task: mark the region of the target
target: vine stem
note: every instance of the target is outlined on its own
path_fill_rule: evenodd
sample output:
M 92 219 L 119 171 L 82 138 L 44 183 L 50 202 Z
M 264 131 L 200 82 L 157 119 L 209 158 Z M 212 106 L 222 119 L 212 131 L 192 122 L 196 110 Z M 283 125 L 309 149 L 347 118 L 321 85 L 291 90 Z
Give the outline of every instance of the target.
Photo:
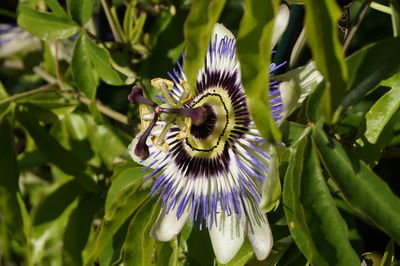
M 105 115 L 123 124 L 129 125 L 128 121 L 128 117 L 104 105 L 100 102 L 96 100 L 96 105 L 98 110 Z M 39 76 L 45 80 L 50 83 L 56 82 L 56 78 L 55 78 L 51 75 L 42 69 L 38 67 L 34 67 L 34 72 Z M 84 96 L 77 92 L 76 93 L 78 96 L 79 101 L 86 105 L 89 105 L 91 101 L 90 99 Z M 72 87 L 65 83 L 65 87 L 69 89 L 69 88 L 72 90 L 60 90 L 61 93 L 69 93 L 72 91 L 76 92 L 74 91 Z
M 365 0 L 362 5 L 354 20 L 344 42 L 343 47 L 343 51 L 346 51 L 350 44 L 363 19 L 365 16 L 367 11 L 371 4 L 371 0 Z
M 391 9 L 392 7 L 392 12 L 391 16 L 392 20 L 393 34 L 395 37 L 400 36 L 400 4 L 398 0 L 391 0 L 390 3 Z
M 129 125 L 127 116 L 124 115 L 102 104 L 101 102 L 97 101 L 96 100 L 96 105 L 98 110 L 105 115 L 123 124 L 128 125 Z M 89 106 L 92 100 L 82 95 L 79 96 L 79 101 Z
M 119 33 L 116 24 L 112 15 L 110 9 L 108 5 L 107 0 L 101 0 L 101 3 L 103 8 L 109 24 L 115 39 L 117 42 L 121 42 L 123 41 L 122 38 Z
M 15 94 L 5 99 L 0 101 L 0 105 L 3 105 L 17 100 L 22 98 L 30 96 L 36 94 L 48 91 L 55 90 L 54 86 L 55 87 L 59 87 L 57 83 L 49 83 L 38 88 L 25 92 Z

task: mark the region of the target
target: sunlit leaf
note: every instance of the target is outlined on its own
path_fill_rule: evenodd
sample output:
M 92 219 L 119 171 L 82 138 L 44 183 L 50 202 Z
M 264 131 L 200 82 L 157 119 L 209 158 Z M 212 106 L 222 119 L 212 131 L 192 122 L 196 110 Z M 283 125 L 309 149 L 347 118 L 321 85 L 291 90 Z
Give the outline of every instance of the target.
M 85 35 L 83 35 L 85 48 L 87 52 L 93 67 L 97 72 L 102 80 L 108 84 L 113 85 L 124 85 L 124 84 L 117 72 L 111 67 L 110 56 L 109 52 L 105 49 L 100 47 L 94 43 Z
M 54 15 L 61 17 L 68 18 L 68 16 L 67 14 L 60 4 L 57 0 L 45 0 L 46 3 L 49 7 Z
M 347 69 L 342 48 L 339 41 L 337 22 L 341 16 L 341 12 L 335 1 L 323 0 L 319 1 L 305 0 L 306 17 L 305 21 L 307 38 L 314 59 L 319 70 L 325 79 L 325 90 L 321 103 L 326 117 L 330 120 L 336 120 L 333 116 L 346 92 L 346 83 L 348 76 Z
M 20 5 L 19 9 L 18 24 L 27 31 L 41 39 L 46 40 L 50 40 L 63 39 L 67 38 L 71 36 L 79 31 L 79 26 L 74 22 L 68 18 L 64 17 L 60 17 L 52 14 L 40 12 L 28 7 L 24 5 Z
M 271 40 L 274 26 L 274 18 L 277 8 L 277 1 L 269 0 L 264 1 L 250 0 L 245 0 L 246 7 L 244 15 L 241 21 L 238 37 L 237 50 L 241 68 L 242 81 L 247 98 L 248 106 L 253 119 L 263 138 L 269 141 L 280 141 L 281 135 L 275 124 L 275 122 L 271 115 L 268 90 L 269 90 L 269 68 Z
M 93 6 L 94 4 L 92 0 L 67 0 L 67 5 L 73 19 L 77 22 L 82 25 L 85 25 L 88 21 L 92 15 L 93 10 Z
M 226 0 L 204 0 L 200 1 L 192 1 L 190 12 L 184 24 L 184 30 L 186 45 L 185 54 L 184 69 L 191 89 L 192 95 L 194 95 L 195 89 L 195 81 L 197 77 L 199 69 L 204 65 L 204 60 L 209 43 L 211 39 L 211 34 L 215 25 L 216 24 L 225 4 Z
M 366 129 L 365 136 L 370 143 L 374 144 L 377 140 L 386 124 L 387 124 L 395 112 L 399 109 L 400 105 L 400 75 L 397 75 L 397 83 L 392 86 L 391 90 L 386 93 L 378 100 L 375 103 L 371 108 L 366 115 Z
M 75 43 L 72 56 L 71 67 L 75 83 L 77 89 L 81 91 L 90 99 L 94 99 L 96 94 L 97 84 L 97 79 L 93 72 L 93 68 L 88 50 L 87 43 L 88 41 L 84 35 L 80 34 Z

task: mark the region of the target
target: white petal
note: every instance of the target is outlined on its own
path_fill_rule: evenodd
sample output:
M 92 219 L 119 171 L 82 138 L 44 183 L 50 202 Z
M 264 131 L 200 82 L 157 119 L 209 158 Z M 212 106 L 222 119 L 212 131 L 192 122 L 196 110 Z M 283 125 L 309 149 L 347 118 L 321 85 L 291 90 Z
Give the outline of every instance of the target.
M 218 23 L 214 26 L 212 36 L 212 40 L 213 42 L 216 36 L 220 39 L 226 36 L 229 38 L 234 38 L 234 35 L 222 24 Z
M 207 67 L 209 70 L 230 71 L 228 72 L 240 71 L 238 61 L 236 55 L 236 40 L 234 36 L 226 27 L 221 24 L 215 24 L 211 38 L 210 46 L 208 48 L 206 56 L 207 63 Z M 204 66 L 199 72 L 198 76 L 198 80 L 202 80 L 202 75 L 205 71 Z
M 274 26 L 272 38 L 272 47 L 274 47 L 286 29 L 287 26 L 289 21 L 290 13 L 289 8 L 285 5 L 280 5 L 278 10 L 277 17 L 276 15 Z
M 271 230 L 267 219 L 266 218 L 258 224 L 257 222 L 251 222 L 253 223 L 248 222 L 247 229 L 247 234 L 249 241 L 258 260 L 264 260 L 269 254 L 272 248 L 273 244 L 273 239 Z
M 226 216 L 224 211 L 220 211 L 217 215 L 218 226 L 213 225 L 209 232 L 214 252 L 216 258 L 220 263 L 225 264 L 229 262 L 237 253 L 242 245 L 244 241 L 244 232 L 243 227 L 236 215 Z
M 283 114 L 283 119 L 286 117 L 300 105 L 310 93 L 324 78 L 316 68 L 315 62 L 311 62 L 306 65 L 290 71 L 282 75 L 281 74 L 281 78 L 288 82 L 282 82 L 279 88 L 281 95 L 283 105 L 285 110 Z
M 165 242 L 169 241 L 179 234 L 186 222 L 191 213 L 188 205 L 179 220 L 176 215 L 177 207 L 166 214 L 164 208 L 160 213 L 156 221 L 153 225 L 150 232 L 150 236 L 155 239 L 159 241 Z
M 13 26 L 9 24 L 0 24 L 0 30 L 3 32 L 0 36 L 0 58 L 9 56 L 17 52 L 23 51 L 27 52 L 35 50 L 41 47 L 41 43 L 38 39 L 27 32 L 23 30 L 17 26 Z
M 153 144 L 150 136 L 146 141 L 147 146 L 148 144 L 150 156 L 144 160 L 143 160 L 139 157 L 135 155 L 134 151 L 137 144 L 141 135 L 141 133 L 140 133 L 134 137 L 132 141 L 129 145 L 128 148 L 128 152 L 132 159 L 136 162 L 146 167 L 150 165 L 150 168 L 154 169 L 157 168 L 164 158 L 165 158 L 166 154 L 153 145 Z M 151 132 L 151 135 L 156 135 L 156 136 L 160 134 L 164 125 L 163 122 L 159 122 L 153 129 Z

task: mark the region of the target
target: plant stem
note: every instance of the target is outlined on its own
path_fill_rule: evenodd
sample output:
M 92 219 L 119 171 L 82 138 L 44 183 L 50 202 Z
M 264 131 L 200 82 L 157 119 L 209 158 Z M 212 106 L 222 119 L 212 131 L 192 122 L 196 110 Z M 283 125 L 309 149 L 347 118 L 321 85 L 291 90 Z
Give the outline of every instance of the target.
M 372 8 L 381 12 L 388 14 L 392 14 L 392 12 L 391 8 L 384 5 L 380 4 L 376 2 L 372 2 L 371 4 L 371 8 Z
M 59 48 L 59 44 L 57 40 L 55 40 L 54 43 L 55 50 L 54 61 L 56 73 L 56 77 L 58 85 L 61 89 L 63 88 L 62 85 L 62 80 L 60 68 L 58 58 Z
M 343 51 L 346 51 L 350 44 L 355 34 L 358 29 L 361 22 L 365 16 L 368 9 L 371 3 L 371 0 L 365 0 L 362 5 L 354 20 L 344 42 L 343 49 Z
M 54 86 L 55 87 L 59 86 L 58 85 L 57 83 L 50 83 L 35 89 L 28 91 L 20 93 L 15 94 L 5 99 L 0 101 L 0 105 L 6 104 L 17 100 L 23 98 L 36 94 L 48 91 L 55 90 Z
M 107 0 L 101 0 L 101 3 L 103 8 L 109 24 L 112 32 L 117 43 L 118 42 L 122 42 L 122 38 L 119 33 L 117 28 L 116 23 L 114 20 L 109 7 L 107 3 Z
M 98 110 L 105 115 L 111 118 L 124 124 L 128 125 L 128 120 L 127 116 L 115 111 L 112 109 L 102 104 L 101 102 L 97 101 L 96 100 L 96 105 Z M 91 101 L 90 99 L 84 96 L 80 95 L 79 98 L 80 101 L 86 105 L 90 106 Z
M 124 115 L 104 105 L 100 102 L 96 100 L 96 105 L 98 110 L 105 115 L 117 121 L 127 125 L 129 124 L 127 116 Z M 34 72 L 48 82 L 56 82 L 56 79 L 51 75 L 42 69 L 38 67 L 34 67 Z M 72 89 L 72 91 L 79 95 L 78 97 L 80 101 L 86 105 L 90 105 L 91 101 L 91 100 L 75 91 L 69 84 L 65 83 L 64 82 L 65 88 L 69 90 L 68 91 L 62 90 L 61 93 L 70 93 Z
M 400 2 L 397 0 L 391 0 L 390 3 L 392 11 L 391 18 L 392 16 L 392 21 L 393 33 L 395 37 L 399 36 L 400 34 Z

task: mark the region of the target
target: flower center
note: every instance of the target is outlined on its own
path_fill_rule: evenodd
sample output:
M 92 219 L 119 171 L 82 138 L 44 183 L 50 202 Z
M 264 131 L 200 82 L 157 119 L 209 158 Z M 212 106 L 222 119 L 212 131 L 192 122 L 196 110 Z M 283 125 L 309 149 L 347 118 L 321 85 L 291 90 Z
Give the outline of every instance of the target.
M 212 109 L 204 107 L 201 105 L 190 108 L 169 108 L 172 107 L 179 107 L 179 104 L 174 104 L 171 100 L 168 102 L 172 102 L 172 105 L 167 103 L 160 106 L 151 100 L 144 97 L 142 89 L 136 86 L 131 89 L 132 90 L 128 97 L 129 101 L 134 104 L 139 104 L 147 106 L 154 109 L 153 113 L 147 113 L 141 117 L 142 120 L 151 120 L 147 128 L 143 132 L 135 148 L 134 153 L 143 160 L 149 156 L 149 149 L 146 142 L 152 130 L 159 119 L 165 120 L 167 123 L 160 135 L 155 138 L 156 140 L 154 144 L 162 150 L 165 150 L 168 145 L 164 139 L 172 124 L 177 124 L 185 134 L 191 130 L 191 124 L 200 128 L 203 124 L 210 126 L 213 120 L 212 116 L 207 120 L 208 113 L 212 114 Z M 190 122 L 186 122 L 183 118 L 190 118 Z M 148 124 L 144 121 L 142 121 L 142 125 Z M 203 133 L 199 135 L 205 135 Z
M 235 124 L 235 118 L 232 103 L 226 90 L 216 87 L 206 90 L 194 98 L 190 104 L 193 109 L 201 105 L 206 111 L 207 115 L 205 121 L 200 125 L 196 126 L 192 125 L 191 131 L 184 141 L 184 149 L 193 156 L 204 158 L 215 158 L 222 153 L 225 145 Z
M 203 105 L 206 113 L 206 119 L 201 124 L 197 125 L 193 124 L 191 128 L 190 132 L 193 137 L 197 139 L 205 139 L 209 137 L 213 131 L 216 125 L 217 119 L 217 118 L 212 106 L 208 104 Z

